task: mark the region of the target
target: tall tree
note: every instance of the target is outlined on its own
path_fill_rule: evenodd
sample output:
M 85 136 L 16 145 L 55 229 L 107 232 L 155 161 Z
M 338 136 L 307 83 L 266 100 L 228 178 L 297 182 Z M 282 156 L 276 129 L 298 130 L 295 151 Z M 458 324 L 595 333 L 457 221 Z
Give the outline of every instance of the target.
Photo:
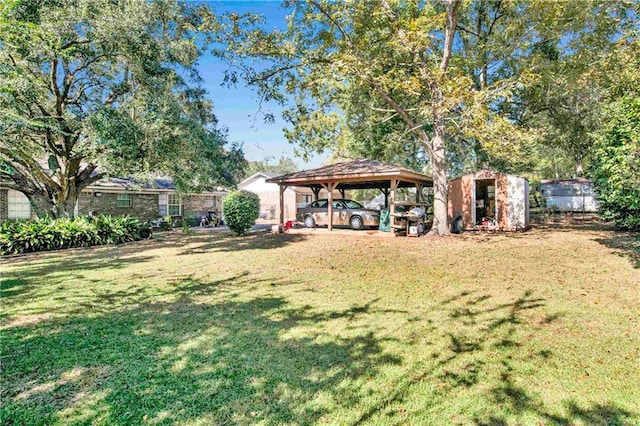
M 266 69 L 248 69 L 246 77 L 260 89 L 266 99 L 285 99 L 278 91 L 283 86 L 295 97 L 294 104 L 285 115 L 294 126 L 287 136 L 303 145 L 319 146 L 316 141 L 338 139 L 341 132 L 340 114 L 335 108 L 348 101 L 349 94 L 366 94 L 365 98 L 372 98 L 376 108 L 387 114 L 397 115 L 402 122 L 405 131 L 413 135 L 428 154 L 432 165 L 435 195 L 433 233 L 447 235 L 447 184 L 445 142 L 447 112 L 454 106 L 452 90 L 460 84 L 458 75 L 449 72 L 460 5 L 460 0 L 446 0 L 440 4 L 409 2 L 334 2 L 329 0 L 284 2 L 292 11 L 288 32 L 266 33 L 257 28 L 249 32 L 243 41 L 230 40 L 231 50 L 240 56 L 257 56 L 271 60 L 273 66 Z M 232 17 L 232 28 L 242 24 L 237 18 Z
M 594 187 L 598 195 L 600 215 L 606 220 L 613 221 L 619 229 L 635 231 L 640 231 L 640 96 L 634 98 L 626 97 L 612 104 L 606 113 L 607 123 L 601 132 L 599 139 L 596 143 L 592 168 L 594 180 Z
M 600 127 L 593 133 L 595 140 L 590 171 L 594 180 L 594 185 L 600 204 L 599 213 L 604 219 L 613 221 L 618 228 L 627 230 L 640 231 L 640 72 L 640 23 L 626 30 L 616 43 L 615 49 L 611 50 L 592 72 L 591 78 L 607 90 L 601 113 Z M 640 5 L 636 5 L 636 13 L 640 13 Z
M 0 7 L 0 173 L 5 185 L 23 191 L 39 213 L 56 217 L 72 215 L 77 198 L 82 189 L 109 174 L 125 175 L 161 173 L 172 176 L 181 188 L 232 182 L 237 169 L 245 161 L 238 147 L 225 148 L 225 134 L 217 128 L 217 122 L 205 92 L 199 86 L 199 78 L 195 66 L 200 53 L 195 30 L 201 21 L 202 9 L 168 0 L 114 2 L 109 0 L 45 1 L 9 0 Z
M 434 218 L 432 234 L 447 235 L 447 176 L 448 162 L 447 145 L 459 140 L 474 139 L 471 143 L 486 142 L 494 143 L 487 148 L 498 152 L 522 133 L 513 129 L 513 124 L 496 105 L 497 100 L 508 97 L 520 81 L 520 75 L 507 75 L 490 83 L 487 78 L 480 87 L 475 87 L 469 59 L 460 54 L 464 47 L 458 35 L 458 25 L 463 17 L 477 13 L 472 5 L 455 0 L 431 1 L 399 1 L 337 2 L 326 0 L 285 2 L 292 10 L 288 31 L 267 33 L 257 27 L 245 32 L 246 38 L 231 40 L 231 49 L 240 60 L 248 56 L 269 60 L 271 66 L 245 69 L 247 80 L 256 85 L 266 99 L 285 100 L 286 96 L 277 90 L 284 88 L 294 101 L 284 116 L 294 125 L 286 134 L 290 139 L 309 149 L 322 149 L 328 146 L 367 149 L 367 144 L 382 154 L 392 145 L 396 156 L 407 154 L 416 156 L 415 166 L 419 166 L 419 158 L 426 159 L 434 181 Z M 240 17 L 232 17 L 229 34 L 237 34 L 244 23 Z M 512 34 L 524 34 L 524 23 L 510 21 Z M 517 6 L 509 3 L 512 10 Z
M 609 72 L 610 55 L 620 48 L 621 37 L 630 26 L 637 26 L 637 11 L 633 13 L 633 3 L 624 1 L 589 1 L 564 4 L 548 4 L 550 9 L 536 17 L 540 40 L 532 46 L 532 50 L 526 65 L 536 71 L 537 77 L 535 83 L 523 89 L 515 106 L 515 118 L 524 124 L 540 130 L 542 147 L 555 155 L 554 160 L 561 162 L 572 161 L 574 170 L 565 171 L 561 177 L 582 176 L 593 152 L 594 134 L 602 124 L 602 109 L 610 97 L 611 77 L 601 71 Z
M 542 132 L 522 119 L 518 103 L 523 103 L 527 88 L 539 83 L 545 69 L 538 64 L 546 46 L 571 49 L 574 34 L 578 41 L 598 48 L 597 42 L 615 32 L 621 3 L 596 0 L 570 3 L 544 1 L 462 1 L 453 0 L 413 1 L 385 0 L 354 2 L 324 0 L 292 1 L 283 4 L 291 9 L 287 31 L 265 31 L 253 20 L 234 15 L 229 18 L 226 34 L 230 34 L 228 48 L 215 53 L 228 57 L 230 52 L 235 65 L 243 66 L 244 77 L 268 100 L 281 101 L 289 106 L 284 116 L 293 124 L 286 134 L 290 140 L 311 151 L 329 148 L 367 150 L 382 155 L 389 150 L 399 155 L 403 152 L 426 156 L 434 181 L 434 220 L 432 234 L 447 234 L 447 172 L 453 159 L 458 169 L 465 169 L 471 161 L 477 166 L 487 158 L 505 165 L 526 158 L 533 152 Z M 590 40 L 595 13 L 606 15 L 601 20 L 612 24 L 609 34 L 599 28 Z M 228 81 L 237 81 L 238 75 L 232 71 Z

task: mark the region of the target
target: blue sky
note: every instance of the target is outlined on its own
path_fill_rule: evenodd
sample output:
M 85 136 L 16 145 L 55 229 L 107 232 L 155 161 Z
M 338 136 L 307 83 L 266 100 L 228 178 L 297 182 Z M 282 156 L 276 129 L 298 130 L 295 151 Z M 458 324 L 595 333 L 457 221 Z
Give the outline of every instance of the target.
M 205 86 L 214 104 L 214 110 L 220 124 L 228 129 L 228 141 L 233 142 L 242 142 L 247 160 L 262 160 L 266 157 L 270 156 L 276 159 L 283 155 L 294 159 L 301 169 L 311 168 L 319 166 L 328 158 L 328 154 L 314 155 L 307 164 L 300 158 L 294 156 L 294 145 L 290 144 L 283 135 L 282 128 L 288 124 L 281 119 L 281 109 L 277 104 L 271 103 L 263 104 L 262 112 L 273 112 L 276 117 L 276 122 L 272 124 L 265 124 L 259 112 L 259 99 L 255 92 L 248 88 L 241 82 L 234 88 L 228 88 L 221 85 L 226 65 L 210 55 L 205 55 L 200 59 L 199 68 Z M 209 3 L 216 13 L 231 12 L 244 13 L 249 12 L 258 13 L 266 17 L 266 28 L 282 28 L 286 25 L 285 20 L 286 13 L 280 6 L 280 1 L 214 1 Z

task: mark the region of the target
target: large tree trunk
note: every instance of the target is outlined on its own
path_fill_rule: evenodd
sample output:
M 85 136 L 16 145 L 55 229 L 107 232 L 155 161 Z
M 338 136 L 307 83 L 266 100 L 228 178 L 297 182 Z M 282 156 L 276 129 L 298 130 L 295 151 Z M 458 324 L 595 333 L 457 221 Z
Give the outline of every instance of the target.
M 440 83 L 432 83 L 433 105 L 432 115 L 434 126 L 434 133 L 431 143 L 431 160 L 433 168 L 432 172 L 434 193 L 434 215 L 432 228 L 429 235 L 449 235 L 448 222 L 448 186 L 446 169 L 445 124 L 446 109 L 444 107 L 444 95 Z M 460 0 L 445 0 L 446 20 L 444 47 L 439 69 L 442 74 L 446 74 L 451 56 L 458 18 L 457 10 Z
M 56 212 L 55 205 L 52 200 L 46 193 L 42 192 L 36 192 L 38 193 L 25 194 L 29 200 L 32 208 L 36 212 L 37 217 L 41 218 L 46 217 L 56 217 L 55 212 Z
M 583 166 L 582 157 L 576 154 L 575 159 L 576 163 L 575 170 L 576 177 L 580 177 L 579 178 L 584 176 L 584 171 Z
M 434 215 L 432 228 L 429 234 L 444 236 L 449 234 L 448 223 L 448 185 L 446 169 L 445 146 L 445 120 L 442 112 L 434 112 L 434 136 L 431 142 L 431 161 L 433 168 L 432 174 L 433 182 L 434 196 L 433 213 Z
M 16 171 L 11 175 L 7 175 L 7 180 L 13 180 L 13 184 L 8 185 L 12 188 L 21 191 L 26 195 L 38 217 L 67 218 L 74 218 L 75 210 L 79 195 L 84 188 L 102 178 L 102 174 L 94 173 L 96 167 L 91 163 L 81 168 L 79 159 L 72 160 L 58 161 L 64 166 L 56 168 L 53 174 L 45 174 L 42 169 L 33 168 Z M 44 175 L 45 179 L 38 179 Z
M 36 190 L 32 191 L 25 190 L 25 194 L 29 200 L 32 207 L 38 217 L 51 217 L 55 219 L 60 218 L 73 218 L 79 193 L 75 191 L 66 195 L 52 188 L 47 188 L 47 191 Z

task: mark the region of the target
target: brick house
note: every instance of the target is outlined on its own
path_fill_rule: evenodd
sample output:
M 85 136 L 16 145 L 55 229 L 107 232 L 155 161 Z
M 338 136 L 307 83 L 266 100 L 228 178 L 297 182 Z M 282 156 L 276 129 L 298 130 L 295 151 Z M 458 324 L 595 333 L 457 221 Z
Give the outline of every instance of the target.
M 221 211 L 222 200 L 226 194 L 226 190 L 209 191 L 183 194 L 178 193 L 171 180 L 158 178 L 147 184 L 139 184 L 129 179 L 112 178 L 108 180 L 100 181 L 84 189 L 79 196 L 75 211 L 75 215 L 86 215 L 90 212 L 95 215 L 103 214 L 116 215 L 129 215 L 144 221 L 168 215 L 182 216 L 187 220 L 198 223 L 199 216 L 208 211 Z M 35 217 L 35 213 L 25 195 L 18 191 L 2 187 L 0 183 L 0 221 L 11 219 L 22 219 Z

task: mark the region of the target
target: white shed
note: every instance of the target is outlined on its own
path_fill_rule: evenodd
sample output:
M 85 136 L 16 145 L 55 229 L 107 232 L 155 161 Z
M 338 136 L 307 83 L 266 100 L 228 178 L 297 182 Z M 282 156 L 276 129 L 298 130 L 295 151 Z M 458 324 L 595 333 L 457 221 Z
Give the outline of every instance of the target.
M 593 188 L 593 183 L 591 180 L 579 178 L 580 179 L 556 180 L 543 180 L 540 184 L 541 195 L 546 199 L 546 207 L 550 208 L 554 208 L 559 211 L 586 212 L 596 212 L 598 209 L 598 203 Z

